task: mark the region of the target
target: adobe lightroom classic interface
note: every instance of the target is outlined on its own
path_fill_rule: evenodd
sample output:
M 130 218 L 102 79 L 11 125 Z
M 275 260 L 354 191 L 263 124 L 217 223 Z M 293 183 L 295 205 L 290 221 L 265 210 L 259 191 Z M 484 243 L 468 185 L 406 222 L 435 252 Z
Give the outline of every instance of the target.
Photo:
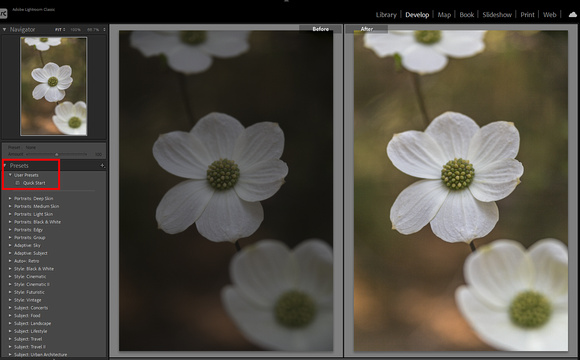
M 577 164 L 577 21 L 570 10 L 394 10 L 378 6 L 360 16 L 359 11 L 307 21 L 249 22 L 69 21 L 44 21 L 65 12 L 57 8 L 0 8 L 0 38 L 2 177 L 1 358 L 173 358 L 304 357 L 309 358 L 522 356 L 566 357 L 576 355 L 577 315 L 577 226 Z

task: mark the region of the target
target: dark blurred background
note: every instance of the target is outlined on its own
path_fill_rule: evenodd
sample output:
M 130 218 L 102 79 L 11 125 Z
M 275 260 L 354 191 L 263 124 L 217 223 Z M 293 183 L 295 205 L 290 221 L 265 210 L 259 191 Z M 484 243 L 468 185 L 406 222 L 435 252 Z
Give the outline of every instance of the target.
M 60 66 L 69 65 L 72 69 L 73 82 L 69 88 L 65 90 L 66 96 L 59 102 L 69 101 L 73 103 L 80 101 L 86 102 L 86 38 L 61 38 L 61 45 L 51 46 L 47 51 L 39 51 L 33 46 L 27 45 L 22 37 L 21 45 L 21 135 L 63 135 L 55 126 L 52 119 L 57 102 L 47 102 L 44 97 L 38 100 L 32 97 L 33 90 L 40 83 L 32 78 L 31 73 L 35 68 L 43 68 L 45 64 L 52 62 Z
M 162 57 L 145 57 L 129 43 L 130 32 L 122 33 L 120 39 L 120 327 L 120 351 L 219 351 L 260 350 L 244 339 L 225 312 L 220 299 L 220 290 L 231 282 L 229 276 L 229 263 L 236 250 L 232 243 L 213 243 L 199 235 L 194 225 L 182 233 L 171 236 L 156 228 L 155 211 L 163 195 L 172 187 L 183 180 L 164 171 L 153 158 L 152 146 L 160 134 L 178 130 L 188 131 L 193 127 L 187 116 L 183 94 L 197 120 L 211 112 L 223 112 L 236 118 L 246 127 L 262 121 L 278 122 L 285 135 L 284 153 L 281 158 L 290 167 L 286 182 L 274 196 L 261 202 L 264 209 L 264 221 L 253 235 L 239 241 L 243 247 L 265 238 L 282 240 L 291 248 L 308 238 L 319 238 L 333 245 L 333 39 L 330 33 L 282 31 L 255 31 L 249 35 L 250 51 L 233 58 L 216 59 L 207 71 L 186 77 L 186 94 L 179 85 L 184 77 L 166 66 Z
M 470 249 L 466 243 L 449 244 L 433 235 L 429 225 L 416 234 L 404 236 L 391 229 L 390 209 L 397 195 L 406 187 L 417 180 L 394 168 L 386 153 L 386 147 L 393 134 L 409 130 L 424 131 L 427 125 L 422 118 L 414 92 L 411 72 L 396 70 L 393 57 L 380 58 L 363 46 L 363 34 L 355 35 L 354 202 L 354 292 L 354 351 L 453 351 L 494 350 L 478 339 L 458 312 L 454 298 L 455 289 L 464 283 L 462 268 Z M 488 31 L 485 37 L 486 48 L 482 53 L 466 59 L 450 59 L 448 65 L 440 72 L 419 77 L 430 119 L 448 111 L 460 112 L 474 119 L 480 126 L 500 120 L 513 122 L 520 132 L 521 142 L 517 159 L 524 164 L 524 172 L 520 184 L 510 196 L 497 202 L 500 218 L 494 230 L 484 238 L 475 240 L 476 247 L 500 238 L 519 241 L 526 247 L 541 239 L 551 237 L 567 242 L 568 238 L 568 40 L 566 32 Z

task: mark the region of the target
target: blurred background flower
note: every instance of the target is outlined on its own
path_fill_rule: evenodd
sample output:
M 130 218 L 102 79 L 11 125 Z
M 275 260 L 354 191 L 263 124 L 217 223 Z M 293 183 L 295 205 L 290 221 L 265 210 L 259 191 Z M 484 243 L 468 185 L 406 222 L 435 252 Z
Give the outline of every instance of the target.
M 297 351 L 333 351 L 333 256 L 332 249 L 326 242 L 316 239 L 307 239 L 291 250 L 282 242 L 275 240 L 262 240 L 244 249 L 235 255 L 230 265 L 230 277 L 233 284 L 225 287 L 222 291 L 222 301 L 229 314 L 245 337 L 266 350 Z
M 61 41 L 61 38 L 55 37 L 49 37 L 39 38 L 28 37 L 24 38 L 25 43 L 36 48 L 36 49 L 40 51 L 44 51 L 48 50 L 51 46 L 56 46 L 60 45 Z
M 427 125 L 416 101 L 411 74 L 395 69 L 393 57 L 381 58 L 364 46 L 363 36 L 359 34 L 354 39 L 354 273 L 354 351 L 411 351 L 494 350 L 477 337 L 458 311 L 454 298 L 455 289 L 463 283 L 462 266 L 471 249 L 464 243 L 451 244 L 439 240 L 427 227 L 412 235 L 403 235 L 390 228 L 389 211 L 401 189 L 417 181 L 394 167 L 385 155 L 385 149 L 393 134 L 409 130 L 423 131 Z M 448 63 L 444 71 L 421 76 L 423 94 L 430 119 L 446 111 L 456 111 L 477 120 L 479 127 L 497 121 L 514 122 L 520 134 L 520 147 L 517 158 L 525 167 L 525 173 L 515 191 L 497 203 L 501 216 L 496 226 L 485 238 L 474 240 L 478 246 L 499 238 L 519 239 L 528 248 L 534 239 L 553 237 L 568 241 L 568 37 L 565 31 L 487 31 L 485 37 L 486 50 L 476 56 Z
M 402 66 L 407 70 L 421 74 L 435 73 L 444 69 L 448 62 L 448 57 L 463 58 L 474 56 L 485 49 L 485 44 L 483 40 L 486 31 L 459 31 L 431 30 L 399 31 L 395 30 L 387 33 L 375 33 L 371 32 L 364 35 L 364 42 L 366 47 L 373 50 L 380 57 L 392 56 L 396 54 L 400 57 Z
M 169 66 L 174 70 L 186 74 L 200 73 L 208 69 L 213 61 L 212 57 L 225 58 L 235 57 L 249 50 L 248 38 L 250 31 L 206 31 L 202 30 L 194 31 L 188 31 L 134 31 L 131 35 L 131 45 L 140 50 L 143 55 L 147 57 L 161 55 L 165 57 Z
M 536 242 L 527 250 L 518 242 L 511 240 L 497 240 L 483 246 L 468 256 L 464 266 L 464 274 L 467 285 L 460 286 L 456 291 L 456 300 L 461 313 L 482 340 L 499 350 L 524 351 L 568 351 L 568 249 L 561 241 L 553 239 L 544 239 Z
M 86 105 L 83 101 L 79 101 L 73 104 L 72 102 L 66 101 L 55 107 L 55 114 L 53 117 L 53 122 L 62 134 L 77 135 L 87 135 L 87 112 Z

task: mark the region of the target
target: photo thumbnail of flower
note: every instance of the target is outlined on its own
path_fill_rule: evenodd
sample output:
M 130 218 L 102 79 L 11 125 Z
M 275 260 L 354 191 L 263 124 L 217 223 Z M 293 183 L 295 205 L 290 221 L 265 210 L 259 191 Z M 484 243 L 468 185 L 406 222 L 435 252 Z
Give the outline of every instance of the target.
M 52 37 L 42 38 L 22 37 L 21 42 L 21 119 L 20 123 L 21 135 L 87 135 L 86 125 L 87 119 L 86 113 L 87 95 L 87 42 L 86 38 L 61 38 Z M 81 124 L 74 121 L 67 127 L 59 126 L 63 122 L 55 109 L 63 102 L 77 103 L 82 102 L 85 106 L 84 118 Z M 58 123 L 54 122 L 55 117 L 61 120 Z
M 283 351 L 294 352 L 333 351 L 334 330 L 327 320 L 332 320 L 332 305 L 322 301 L 332 300 L 332 251 L 336 237 L 334 225 L 335 125 L 333 106 L 333 35 L 295 31 L 224 31 L 196 33 L 189 29 L 161 31 L 121 31 L 119 47 L 120 105 L 119 119 L 120 221 L 119 243 L 120 255 L 120 351 L 186 351 L 243 352 Z M 246 270 L 232 278 L 230 270 L 242 255 L 260 247 L 265 239 L 273 239 L 301 266 L 312 260 L 312 276 L 319 276 L 323 265 L 327 271 L 319 280 L 329 287 L 330 294 L 313 293 L 311 300 L 316 302 L 316 317 L 297 332 L 296 346 L 274 347 L 256 341 L 223 300 L 222 293 L 227 286 L 234 285 L 236 296 L 241 296 L 237 281 L 253 281 Z M 313 332 L 326 343 L 316 350 L 299 341 L 302 333 Z M 209 58 L 210 62 L 197 70 L 174 67 Z M 315 248 L 301 246 L 303 239 L 317 239 Z M 274 327 L 280 330 L 280 323 L 263 323 L 260 332 Z M 287 310 L 300 309 L 300 303 L 285 301 Z
M 87 114 L 86 105 L 83 101 L 79 101 L 73 104 L 73 102 L 65 101 L 55 107 L 55 114 L 52 120 L 61 133 L 71 135 L 87 135 Z
M 355 352 L 424 351 L 506 351 L 515 350 L 489 341 L 490 325 L 481 333 L 481 318 L 472 319 L 461 311 L 454 291 L 471 280 L 463 280 L 465 259 L 485 253 L 494 239 L 518 239 L 519 248 L 531 248 L 537 238 L 558 238 L 566 246 L 568 242 L 568 64 L 568 37 L 565 31 L 524 31 L 469 29 L 472 36 L 464 36 L 465 29 L 450 27 L 437 34 L 412 32 L 394 34 L 400 30 L 417 30 L 406 28 L 389 29 L 390 40 L 382 33 L 354 33 L 354 219 L 354 348 Z M 518 276 L 505 267 L 493 273 L 494 277 L 508 280 Z M 550 272 L 553 264 L 545 261 L 534 272 Z M 510 339 L 526 336 L 516 331 Z M 418 44 L 419 37 L 433 44 Z
M 56 102 L 60 101 L 64 98 L 66 93 L 65 90 L 69 88 L 73 82 L 72 73 L 72 68 L 68 65 L 60 66 L 51 62 L 46 64 L 43 68 L 37 68 L 32 71 L 31 75 L 33 79 L 40 83 L 33 90 L 32 95 L 35 100 L 39 100 L 43 98 L 50 102 Z

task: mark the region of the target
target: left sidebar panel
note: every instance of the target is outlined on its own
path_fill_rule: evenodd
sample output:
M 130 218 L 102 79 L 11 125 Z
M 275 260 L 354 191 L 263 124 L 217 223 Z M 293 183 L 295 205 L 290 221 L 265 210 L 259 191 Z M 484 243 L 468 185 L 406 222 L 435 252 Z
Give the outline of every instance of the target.
M 108 169 L 108 29 L 100 25 L 87 26 L 29 25 L 17 24 L 0 28 L 1 116 L 1 180 L 0 207 L 1 211 L 0 326 L 1 359 L 66 358 L 99 360 L 108 358 Z

